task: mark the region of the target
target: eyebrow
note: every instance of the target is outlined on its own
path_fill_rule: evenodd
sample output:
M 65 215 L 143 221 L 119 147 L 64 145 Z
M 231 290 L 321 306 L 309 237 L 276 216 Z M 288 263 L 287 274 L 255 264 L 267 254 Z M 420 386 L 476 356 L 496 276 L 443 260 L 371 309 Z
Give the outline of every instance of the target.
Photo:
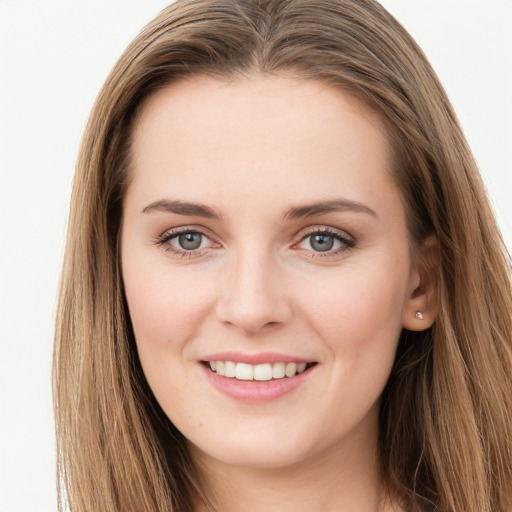
M 160 211 L 178 214 L 188 216 L 195 216 L 218 220 L 222 217 L 211 208 L 202 204 L 186 202 L 177 200 L 161 199 L 150 204 L 143 209 L 141 213 L 150 213 L 156 211 Z
M 378 217 L 375 211 L 361 203 L 355 201 L 344 199 L 334 199 L 312 203 L 304 206 L 293 207 L 287 210 L 283 216 L 283 220 L 291 219 L 295 220 L 340 211 L 351 211 L 365 213 L 377 218 Z M 151 203 L 143 209 L 141 213 L 150 213 L 156 211 L 160 211 L 187 216 L 195 216 L 218 220 L 221 220 L 221 215 L 211 208 L 203 204 L 167 199 L 161 199 Z
M 378 217 L 376 212 L 362 203 L 346 199 L 334 199 L 314 203 L 303 206 L 294 207 L 290 209 L 284 214 L 283 219 L 300 219 L 313 216 L 316 216 L 328 213 L 342 211 L 350 211 L 368 214 L 376 218 Z

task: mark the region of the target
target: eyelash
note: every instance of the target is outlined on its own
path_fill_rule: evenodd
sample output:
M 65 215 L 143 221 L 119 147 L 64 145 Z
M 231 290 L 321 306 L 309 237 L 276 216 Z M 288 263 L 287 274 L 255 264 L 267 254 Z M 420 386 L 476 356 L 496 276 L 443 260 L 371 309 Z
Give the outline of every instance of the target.
M 336 241 L 340 242 L 343 246 L 336 250 L 318 251 L 306 249 L 301 249 L 310 253 L 310 257 L 317 258 L 323 258 L 337 256 L 343 252 L 351 249 L 355 247 L 356 243 L 355 239 L 346 233 L 337 231 L 331 228 L 322 226 L 313 228 L 302 234 L 300 240 L 293 245 L 295 247 L 314 235 L 325 235 L 331 237 Z M 169 243 L 175 238 L 182 234 L 196 234 L 211 239 L 202 229 L 190 226 L 185 226 L 166 232 L 155 239 L 155 244 L 164 248 L 166 252 L 170 251 L 175 255 L 182 258 L 192 258 L 205 253 L 205 248 L 208 252 L 212 247 L 190 250 L 180 249 Z M 220 243 L 215 245 L 220 247 Z

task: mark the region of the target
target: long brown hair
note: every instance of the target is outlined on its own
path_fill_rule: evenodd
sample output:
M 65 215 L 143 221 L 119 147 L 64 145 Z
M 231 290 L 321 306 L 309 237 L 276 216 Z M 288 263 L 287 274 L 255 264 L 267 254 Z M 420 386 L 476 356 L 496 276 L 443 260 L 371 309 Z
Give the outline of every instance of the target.
M 389 490 L 407 511 L 438 510 L 444 512 L 503 512 L 512 510 L 512 293 L 509 257 L 501 238 L 473 158 L 443 88 L 420 49 L 397 21 L 374 0 L 177 0 L 150 23 L 128 47 L 109 76 L 96 101 L 85 132 L 77 164 L 58 312 L 54 361 L 54 392 L 61 508 L 67 498 L 72 511 L 192 511 L 192 496 L 205 498 L 181 436 L 157 404 L 145 380 L 137 356 L 120 275 L 118 240 L 123 194 L 129 182 L 131 126 L 144 99 L 177 77 L 208 73 L 222 78 L 251 72 L 272 73 L 291 70 L 298 78 L 323 80 L 358 95 L 383 117 L 388 127 L 394 158 L 394 177 L 402 192 L 408 217 L 411 248 L 418 248 L 428 236 L 438 239 L 437 276 L 438 315 L 432 328 L 419 333 L 402 332 L 393 371 L 382 398 L 380 421 L 380 455 Z

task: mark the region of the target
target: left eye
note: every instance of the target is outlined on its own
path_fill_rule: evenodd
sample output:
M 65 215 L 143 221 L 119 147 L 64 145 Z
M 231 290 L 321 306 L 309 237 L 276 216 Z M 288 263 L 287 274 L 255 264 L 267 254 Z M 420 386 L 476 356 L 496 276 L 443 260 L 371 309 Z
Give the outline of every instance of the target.
M 341 235 L 328 232 L 316 232 L 311 234 L 310 234 L 303 238 L 299 245 L 300 248 L 314 251 L 315 252 L 327 252 L 329 251 L 334 252 L 345 247 L 353 247 L 354 243 L 350 240 L 343 237 Z
M 190 231 L 186 232 L 180 233 L 168 239 L 168 243 L 178 250 L 191 251 L 204 248 L 208 245 L 209 240 L 206 236 L 199 232 Z

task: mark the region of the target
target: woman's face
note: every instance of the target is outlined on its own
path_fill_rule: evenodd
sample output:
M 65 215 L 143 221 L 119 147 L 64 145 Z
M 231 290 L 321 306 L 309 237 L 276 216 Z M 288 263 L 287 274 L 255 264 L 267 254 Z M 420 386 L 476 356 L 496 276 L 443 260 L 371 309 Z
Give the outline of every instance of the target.
M 420 277 L 411 261 L 403 202 L 392 179 L 384 129 L 379 117 L 359 100 L 321 82 L 259 75 L 227 82 L 201 76 L 173 84 L 153 95 L 143 108 L 134 131 L 132 152 L 133 176 L 124 201 L 122 228 L 122 269 L 127 299 L 141 364 L 154 395 L 169 418 L 188 439 L 196 456 L 231 464 L 256 467 L 281 467 L 335 453 L 349 455 L 376 443 L 378 401 L 389 375 L 402 326 L 414 327 Z

